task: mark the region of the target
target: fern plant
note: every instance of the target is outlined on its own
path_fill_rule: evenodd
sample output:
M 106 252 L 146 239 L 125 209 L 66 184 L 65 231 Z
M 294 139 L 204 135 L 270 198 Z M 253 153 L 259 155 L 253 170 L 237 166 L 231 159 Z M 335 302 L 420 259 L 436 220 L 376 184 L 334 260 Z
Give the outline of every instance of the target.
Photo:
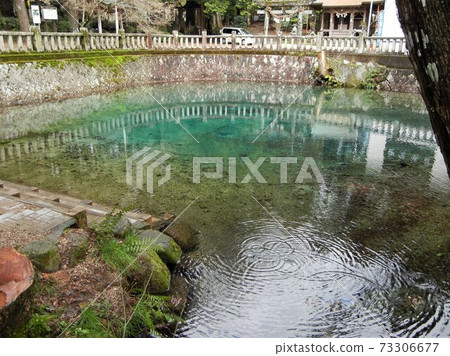
M 367 73 L 366 77 L 363 83 L 361 83 L 361 88 L 366 89 L 377 89 L 380 83 L 384 81 L 386 78 L 386 69 L 383 67 L 373 67 L 375 68 L 370 68 Z
M 127 336 L 135 336 L 146 333 L 154 337 L 162 337 L 163 335 L 160 330 L 165 329 L 168 331 L 173 328 L 182 321 L 182 318 L 174 313 L 172 305 L 170 301 L 170 297 L 144 294 L 142 298 L 133 311 L 132 318 L 128 323 L 124 334 Z
M 97 240 L 100 244 L 106 240 L 113 239 L 115 226 L 120 222 L 124 215 L 124 211 L 113 211 L 108 213 L 100 223 L 94 225 L 93 230 L 95 231 Z
M 130 270 L 131 271 L 136 270 L 138 267 L 135 261 L 135 257 L 129 247 L 132 244 L 136 243 L 135 235 L 127 234 L 125 241 L 121 241 L 114 238 L 114 232 L 115 228 L 124 215 L 124 211 L 115 212 L 113 211 L 105 216 L 105 218 L 98 224 L 93 227 L 96 234 L 96 239 L 98 246 L 98 250 L 103 259 L 109 266 L 118 271 Z
M 139 300 L 133 307 L 132 313 L 128 320 L 115 321 L 115 327 L 105 327 L 104 323 L 108 318 L 100 317 L 93 308 L 86 310 L 74 328 L 73 335 L 81 337 L 113 337 L 113 329 L 115 334 L 119 329 L 123 330 L 123 337 L 135 337 L 144 334 L 156 337 L 160 337 L 168 335 L 182 319 L 175 313 L 173 304 L 169 296 L 149 295 L 144 290 L 134 289 L 128 292 L 140 295 Z M 122 211 L 109 213 L 102 221 L 94 227 L 99 252 L 105 262 L 115 270 L 129 272 L 136 271 L 140 266 L 136 258 L 146 247 L 140 240 L 134 230 L 127 232 L 123 240 L 119 240 L 114 237 L 115 228 L 124 215 Z M 155 245 L 151 250 L 158 250 Z M 151 275 L 148 280 L 150 283 Z
M 71 336 L 79 338 L 109 338 L 114 337 L 114 328 L 112 327 L 113 323 L 108 321 L 108 319 L 104 316 L 102 311 L 106 306 L 93 305 L 87 308 L 81 315 L 79 319 L 69 331 L 68 336 Z

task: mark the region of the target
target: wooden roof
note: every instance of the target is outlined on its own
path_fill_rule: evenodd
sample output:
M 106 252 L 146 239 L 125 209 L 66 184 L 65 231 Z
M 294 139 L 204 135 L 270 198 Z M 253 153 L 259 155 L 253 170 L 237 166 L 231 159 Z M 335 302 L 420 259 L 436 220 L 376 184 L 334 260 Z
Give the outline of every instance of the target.
M 318 5 L 324 7 L 351 7 L 360 6 L 364 4 L 370 4 L 371 0 L 320 0 L 310 4 L 313 5 Z M 375 4 L 384 3 L 384 0 L 374 0 L 373 3 Z

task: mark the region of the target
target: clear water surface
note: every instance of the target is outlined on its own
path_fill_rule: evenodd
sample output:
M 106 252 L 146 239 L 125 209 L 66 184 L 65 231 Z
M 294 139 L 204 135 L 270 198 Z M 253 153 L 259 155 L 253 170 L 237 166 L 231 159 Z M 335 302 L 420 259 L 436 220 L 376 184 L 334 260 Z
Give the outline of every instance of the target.
M 450 336 L 449 258 L 450 236 L 450 185 L 441 155 L 436 145 L 424 106 L 419 96 L 343 89 L 313 89 L 295 85 L 223 83 L 166 85 L 36 106 L 1 109 L 0 114 L 0 178 L 31 185 L 109 204 L 159 214 L 166 212 L 181 214 L 180 218 L 200 232 L 200 249 L 183 257 L 187 269 L 182 272 L 192 287 L 191 301 L 179 330 L 179 336 L 198 337 L 210 336 L 225 337 Z M 170 155 L 171 177 L 167 183 L 155 189 L 154 195 L 126 183 L 126 159 L 146 147 Z M 222 179 L 208 179 L 202 175 L 200 185 L 192 182 L 193 157 L 223 157 L 224 174 Z M 296 185 L 295 179 L 306 156 L 313 158 L 324 179 L 323 185 L 308 178 Z M 250 172 L 243 161 L 247 158 L 255 163 L 260 157 L 266 157 L 259 169 L 267 184 L 258 183 L 253 175 L 247 183 L 244 177 Z M 287 183 L 280 183 L 280 164 L 270 164 L 270 157 L 297 157 L 297 164 L 288 164 Z M 236 158 L 236 183 L 229 183 L 229 157 Z M 164 176 L 164 169 L 156 169 L 156 180 Z M 214 165 L 205 165 L 204 170 L 214 172 Z

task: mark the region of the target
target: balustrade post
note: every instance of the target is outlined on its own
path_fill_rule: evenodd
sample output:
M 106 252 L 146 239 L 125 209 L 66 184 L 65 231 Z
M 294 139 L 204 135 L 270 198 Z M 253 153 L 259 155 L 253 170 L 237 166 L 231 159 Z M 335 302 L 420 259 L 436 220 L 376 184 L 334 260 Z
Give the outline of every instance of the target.
M 82 49 L 88 51 L 90 48 L 90 36 L 87 28 L 81 26 L 80 31 L 82 35 L 81 41 L 81 45 Z
M 125 34 L 125 30 L 121 29 L 120 28 L 118 32 L 119 38 L 119 48 L 123 49 L 127 49 L 126 46 Z
M 4 39 L 3 35 L 0 35 L 0 52 L 6 52 L 6 48 L 4 44 Z
M 179 36 L 178 38 L 179 34 L 178 31 L 174 31 L 172 32 L 173 38 L 173 44 L 174 48 L 178 48 L 179 46 Z
M 366 38 L 366 32 L 364 29 L 360 34 L 359 38 L 358 49 L 358 53 L 363 53 L 364 51 L 365 42 Z
M 152 49 L 153 44 L 153 40 L 152 35 L 153 34 L 149 33 L 147 35 L 147 45 L 148 49 Z
M 279 33 L 277 34 L 276 45 L 276 50 L 279 51 L 281 50 L 281 33 Z
M 34 50 L 38 52 L 42 52 L 44 50 L 43 45 L 41 32 L 39 27 L 37 26 L 30 26 L 30 30 L 32 33 L 32 43 Z
M 236 50 L 236 31 L 232 31 L 231 42 L 233 43 L 231 43 L 233 51 L 235 48 Z
M 207 31 L 205 30 L 203 30 L 201 34 L 202 36 L 202 49 L 205 49 L 207 45 Z
M 323 35 L 322 31 L 319 31 L 316 36 L 316 51 L 318 52 L 322 50 L 322 39 Z

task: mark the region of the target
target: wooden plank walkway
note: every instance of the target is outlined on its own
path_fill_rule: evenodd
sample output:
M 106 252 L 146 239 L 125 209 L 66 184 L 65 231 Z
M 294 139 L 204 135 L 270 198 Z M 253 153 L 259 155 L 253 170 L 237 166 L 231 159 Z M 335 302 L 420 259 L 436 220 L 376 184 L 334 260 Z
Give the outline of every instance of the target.
M 66 195 L 53 193 L 36 188 L 9 182 L 0 181 L 0 230 L 9 230 L 17 228 L 34 233 L 47 233 L 76 224 L 82 227 L 86 226 L 91 226 L 100 220 L 113 209 L 87 200 L 78 199 Z M 144 221 L 150 224 L 156 220 L 151 215 L 134 212 L 126 212 L 125 214 L 132 224 L 138 221 Z

